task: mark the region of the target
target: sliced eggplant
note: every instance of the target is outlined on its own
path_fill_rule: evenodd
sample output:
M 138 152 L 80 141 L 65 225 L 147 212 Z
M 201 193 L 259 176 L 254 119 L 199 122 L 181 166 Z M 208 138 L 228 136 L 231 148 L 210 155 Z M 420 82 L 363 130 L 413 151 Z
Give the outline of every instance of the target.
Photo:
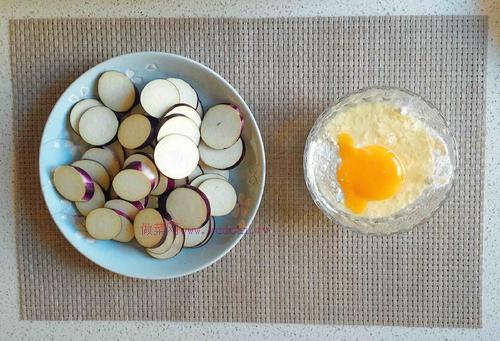
M 134 161 L 129 163 L 128 163 L 124 170 L 130 169 L 131 170 L 136 170 L 141 172 L 149 179 L 150 185 L 150 191 L 151 191 L 156 187 L 157 183 L 157 174 L 149 165 L 144 162 L 140 161 Z M 144 208 L 147 204 L 147 198 L 145 203 L 144 204 Z
M 226 180 L 222 175 L 213 173 L 208 173 L 210 174 L 204 174 L 192 180 L 189 184 L 194 187 L 198 187 L 197 188 L 205 181 L 211 179 L 217 179 Z
M 234 145 L 226 149 L 214 149 L 208 146 L 201 140 L 199 147 L 200 158 L 205 164 L 214 168 L 225 170 L 234 168 L 243 160 L 245 153 L 245 146 L 244 142 L 241 137 Z
M 126 117 L 120 124 L 118 130 L 118 140 L 123 147 L 129 149 L 136 149 L 143 148 L 149 145 L 153 140 L 155 138 L 156 120 L 150 116 L 147 116 L 139 114 L 134 114 Z
M 95 99 L 82 99 L 74 105 L 70 112 L 69 118 L 70 120 L 70 124 L 74 131 L 78 134 L 79 134 L 79 122 L 81 117 L 85 111 L 93 107 L 98 106 L 102 106 L 101 102 Z
M 201 127 L 201 136 L 204 142 L 210 147 L 214 149 L 225 149 L 230 147 L 235 144 L 240 137 L 243 127 L 243 118 L 238 107 L 231 104 L 221 104 L 211 107 L 204 116 Z
M 188 185 L 174 189 L 166 199 L 166 211 L 170 216 L 176 225 L 182 228 L 187 229 L 200 228 L 207 222 L 211 215 L 210 204 L 205 194 L 196 188 Z
M 112 185 L 111 185 L 107 192 L 107 197 L 109 200 L 120 199 L 119 197 L 114 190 Z
M 150 208 L 146 208 L 137 214 L 134 220 L 134 234 L 138 243 L 144 247 L 149 248 L 155 248 L 161 245 L 167 236 L 167 229 L 163 217 L 157 210 Z
M 163 138 L 168 135 L 175 134 L 179 134 L 187 137 L 191 139 L 195 145 L 198 145 L 200 140 L 200 131 L 198 127 L 191 119 L 181 114 L 174 114 L 169 116 L 164 117 L 160 123 L 157 134 L 157 140 L 159 141 Z
M 132 115 L 136 114 L 147 115 L 147 113 L 144 109 L 141 104 L 136 104 L 129 113 L 128 115 Z
M 158 196 L 169 192 L 175 188 L 175 180 L 171 179 L 170 179 L 162 174 L 160 174 L 159 177 L 159 183 L 151 193 L 151 195 Z
M 121 220 L 119 215 L 114 211 L 108 208 L 97 208 L 88 214 L 86 218 L 85 224 L 87 232 L 95 239 L 104 240 L 109 240 L 115 237 L 120 233 L 121 227 Z
M 154 178 L 148 167 L 146 167 L 140 162 L 133 162 L 123 170 L 119 172 L 113 180 L 113 187 L 116 193 L 119 197 L 129 201 L 136 201 L 144 198 L 148 196 L 153 188 L 155 179 Z
M 154 152 L 154 148 L 150 145 L 146 146 L 146 147 L 138 149 L 125 149 L 125 157 L 128 157 L 134 154 L 145 154 L 151 157 L 153 157 Z
M 227 180 L 229 180 L 229 170 L 225 169 L 217 169 L 207 165 L 201 161 L 199 165 L 201 168 L 204 174 L 218 174 L 222 176 Z
M 94 194 L 95 188 L 94 183 L 90 175 L 82 169 L 78 167 L 64 165 L 58 167 L 54 170 L 53 177 L 54 186 L 59 194 L 68 200 L 76 202 L 83 202 L 91 200 Z
M 188 184 L 188 178 L 186 177 L 187 178 L 175 179 L 174 182 L 174 188 L 177 188 L 185 185 Z
M 153 195 L 149 195 L 148 198 L 147 206 L 145 207 L 150 208 L 159 209 L 159 197 L 161 196 Z
M 117 212 L 120 216 L 121 223 L 121 227 L 120 231 L 117 236 L 114 237 L 113 240 L 125 243 L 132 241 L 134 238 L 134 228 L 132 223 L 126 216 L 122 215 L 120 211 L 114 211 Z
M 140 208 L 140 209 L 131 203 L 125 200 L 119 199 L 114 199 L 107 201 L 104 205 L 104 207 L 112 209 L 116 211 L 122 212 L 129 220 L 133 221 L 136 215 L 142 208 Z
M 149 168 L 150 172 L 153 174 L 155 181 L 153 189 L 158 185 L 159 181 L 159 173 L 158 169 L 153 160 L 153 156 L 149 154 L 138 152 L 127 157 L 127 158 L 124 162 L 124 167 L 126 167 L 133 162 L 140 162 L 144 164 L 145 166 Z
M 149 202 L 149 196 L 146 196 L 146 197 L 137 201 L 132 202 L 130 202 L 141 210 L 147 207 Z
M 168 216 L 164 218 L 164 222 L 166 230 L 166 235 L 164 240 L 159 246 L 152 248 L 147 248 L 146 250 L 151 253 L 158 254 L 162 254 L 168 251 L 173 244 L 176 235 L 177 229 L 177 228 L 174 223 L 170 220 Z
M 196 124 L 198 128 L 201 126 L 201 118 L 197 111 L 192 107 L 188 105 L 182 104 L 178 104 L 180 105 L 177 105 L 171 109 L 163 116 L 164 118 L 172 115 L 179 114 L 183 115 L 189 118 Z
M 179 102 L 182 103 L 186 104 L 192 107 L 196 107 L 198 102 L 198 97 L 196 92 L 190 84 L 183 80 L 178 78 L 168 78 L 167 80 L 171 82 L 175 85 L 178 90 L 179 94 Z
M 99 185 L 95 182 L 94 183 L 94 193 L 91 199 L 87 201 L 79 202 L 75 202 L 75 205 L 77 209 L 83 216 L 87 216 L 90 212 L 98 208 L 104 207 L 105 200 L 105 196 L 103 191 Z
M 117 112 L 125 112 L 130 110 L 134 104 L 136 92 L 134 85 L 126 75 L 120 72 L 114 71 L 107 71 L 101 75 L 98 81 L 98 95 L 104 105 L 110 109 Z
M 89 174 L 93 181 L 100 185 L 104 190 L 108 190 L 110 183 L 110 179 L 109 175 L 106 170 L 101 164 L 96 161 L 92 160 L 87 160 L 79 160 L 72 163 L 72 166 L 78 167 L 83 170 L 88 174 Z
M 152 252 L 148 249 L 146 249 L 146 252 L 151 256 L 158 259 L 168 259 L 172 258 L 178 254 L 182 249 L 184 245 L 185 237 L 184 229 L 177 227 L 176 230 L 175 238 L 170 248 L 165 252 L 160 254 L 161 253 L 156 253 Z
M 192 173 L 188 175 L 186 184 L 187 183 L 190 183 L 192 181 L 196 178 L 204 174 L 203 171 L 199 165 L 198 165 Z
M 158 142 L 154 152 L 154 160 L 160 172 L 166 176 L 173 179 L 178 179 L 185 178 L 195 170 L 199 160 L 199 154 L 198 147 L 188 137 L 177 134 L 171 134 L 173 135 L 168 135 Z
M 141 93 L 140 100 L 143 108 L 148 114 L 156 118 L 162 117 L 166 112 L 180 101 L 180 94 L 175 85 L 170 81 L 162 79 L 157 79 L 147 83 Z
M 79 133 L 83 140 L 91 145 L 98 146 L 104 145 L 112 141 L 117 134 L 119 122 L 114 112 L 105 106 L 95 106 L 84 112 L 79 121 Z
M 204 111 L 201 101 L 198 101 L 197 108 L 196 106 L 196 111 L 197 111 L 201 119 L 202 118 L 204 117 Z
M 210 203 L 211 213 L 212 216 L 223 216 L 230 213 L 234 208 L 236 204 L 237 200 L 236 192 L 234 188 L 228 181 L 220 179 L 209 179 L 202 182 L 197 188 L 204 193 L 208 199 L 209 203 Z
M 118 160 L 120 164 L 122 167 L 125 159 L 125 155 L 123 147 L 119 142 L 120 141 L 114 141 L 114 142 L 102 147 L 105 148 L 110 149 Z
M 210 230 L 209 234 L 205 240 L 200 244 L 196 247 L 200 247 L 203 246 L 208 243 L 210 239 L 211 239 L 215 232 L 216 227 L 215 218 L 212 216 L 210 219 L 211 224 L 210 225 Z
M 120 170 L 120 162 L 110 148 L 102 147 L 96 147 L 88 150 L 82 155 L 82 159 L 93 160 L 99 163 L 104 166 L 112 180 Z
M 210 219 L 201 227 L 202 228 L 185 230 L 185 238 L 184 247 L 189 248 L 196 247 L 203 243 L 207 238 L 210 234 L 211 230 L 211 225 L 212 219 Z

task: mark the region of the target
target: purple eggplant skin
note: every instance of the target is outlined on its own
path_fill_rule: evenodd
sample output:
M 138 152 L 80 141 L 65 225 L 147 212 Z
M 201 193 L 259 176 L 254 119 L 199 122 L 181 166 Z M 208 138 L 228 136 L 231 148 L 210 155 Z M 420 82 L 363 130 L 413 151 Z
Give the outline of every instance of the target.
M 240 159 L 234 164 L 232 166 L 222 169 L 223 170 L 230 170 L 236 168 L 243 160 L 245 156 L 246 152 L 246 145 L 244 140 L 241 136 L 240 138 L 242 142 L 242 151 Z
M 150 180 L 151 186 L 151 191 L 155 189 L 156 184 L 156 180 L 155 176 L 149 167 L 144 164 L 143 162 L 137 161 L 133 161 L 124 168 L 125 169 L 130 169 L 137 170 L 143 173 Z
M 199 228 L 205 225 L 210 218 L 211 216 L 211 209 L 209 201 L 205 194 L 202 191 L 195 187 L 190 185 L 184 185 L 177 188 L 187 188 L 192 190 L 199 194 L 202 199 L 204 202 L 207 208 L 207 215 L 204 221 L 196 228 Z M 164 210 L 166 211 L 166 201 L 165 199 L 165 204 L 161 206 L 159 204 L 159 207 L 164 207 L 165 209 Z
M 82 201 L 89 201 L 93 197 L 95 190 L 93 181 L 89 174 L 81 168 L 76 166 L 72 166 L 82 177 L 84 181 L 85 188 L 85 192 L 83 198 L 82 196 Z
M 158 120 L 150 115 L 144 116 L 149 120 L 151 127 L 150 133 L 148 137 L 142 145 L 135 149 L 141 149 L 146 147 L 152 144 L 154 141 L 156 137 L 156 133 L 158 124 Z

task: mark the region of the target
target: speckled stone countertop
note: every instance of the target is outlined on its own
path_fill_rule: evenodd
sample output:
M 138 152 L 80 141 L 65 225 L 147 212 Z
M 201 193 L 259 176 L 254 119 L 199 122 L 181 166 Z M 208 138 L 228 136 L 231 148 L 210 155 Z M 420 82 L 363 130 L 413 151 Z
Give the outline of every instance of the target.
M 0 113 L 2 120 L 0 127 L 0 167 L 5 173 L 0 179 L 0 193 L 2 200 L 0 211 L 2 234 L 0 241 L 0 256 L 3 272 L 0 278 L 0 327 L 2 340 L 47 339 L 141 339 L 159 340 L 172 339 L 192 340 L 207 339 L 239 340 L 284 339 L 402 339 L 415 340 L 450 339 L 491 340 L 498 339 L 500 332 L 500 229 L 500 145 L 497 140 L 500 135 L 500 0 L 481 0 L 443 1 L 427 0 L 408 2 L 392 0 L 367 1 L 315 0 L 227 0 L 117 1 L 112 0 L 86 1 L 49 0 L 43 1 L 15 0 L 1 0 L 0 5 L 0 62 Z M 20 321 L 16 262 L 15 235 L 16 228 L 13 217 L 13 163 L 12 126 L 13 121 L 8 42 L 8 20 L 12 18 L 51 17 L 113 17 L 178 16 L 245 17 L 383 15 L 448 15 L 478 14 L 489 15 L 489 26 L 486 122 L 485 221 L 483 252 L 483 327 L 479 329 L 442 329 L 386 327 L 221 323 L 129 322 L 102 322 L 94 321 L 78 322 Z

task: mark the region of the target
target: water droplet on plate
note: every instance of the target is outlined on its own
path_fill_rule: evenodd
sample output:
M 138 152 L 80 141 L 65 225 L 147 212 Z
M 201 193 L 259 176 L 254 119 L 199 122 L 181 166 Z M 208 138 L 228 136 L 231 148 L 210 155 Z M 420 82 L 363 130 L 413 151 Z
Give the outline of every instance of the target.
M 66 214 L 62 213 L 63 214 L 59 214 L 58 216 L 61 220 L 65 221 L 69 220 L 70 216 Z
M 145 70 L 149 72 L 157 71 L 158 67 L 155 63 L 153 63 L 151 64 L 146 65 Z
M 136 72 L 131 69 L 127 69 L 125 73 L 128 78 L 131 79 L 134 77 L 135 73 Z
M 69 96 L 68 100 L 72 103 L 76 103 L 80 99 L 77 95 L 73 94 Z
M 84 97 L 88 94 L 89 90 L 89 88 L 84 86 L 85 87 L 81 87 L 80 92 L 81 96 Z
M 76 141 L 64 138 L 58 138 L 52 140 L 46 141 L 42 143 L 42 147 L 46 150 L 50 150 L 52 152 L 63 153 L 58 150 L 63 150 L 63 152 L 68 152 L 71 154 L 72 158 L 76 158 L 80 156 L 88 147 L 86 143 L 78 137 Z

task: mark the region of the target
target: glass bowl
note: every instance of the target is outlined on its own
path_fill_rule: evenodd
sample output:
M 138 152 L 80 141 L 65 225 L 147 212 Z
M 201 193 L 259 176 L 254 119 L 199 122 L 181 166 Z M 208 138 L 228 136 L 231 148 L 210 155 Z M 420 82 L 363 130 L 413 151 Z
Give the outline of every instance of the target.
M 449 130 L 447 122 L 437 108 L 418 95 L 404 89 L 384 87 L 371 87 L 359 90 L 344 97 L 331 107 L 325 110 L 316 121 L 310 132 L 306 142 L 304 154 L 304 174 L 307 186 L 313 200 L 326 216 L 337 223 L 362 233 L 385 235 L 407 231 L 430 217 L 440 206 L 447 197 L 455 179 L 455 173 L 458 162 L 455 141 Z M 336 171 L 340 163 L 337 143 L 328 136 L 327 126 L 336 115 L 363 103 L 377 103 L 388 104 L 400 110 L 402 114 L 407 114 L 422 121 L 433 135 L 439 138 L 446 150 L 446 162 L 440 162 L 438 166 L 434 159 L 433 179 L 441 179 L 438 183 L 431 182 L 417 199 L 400 210 L 388 216 L 372 218 L 354 214 L 343 205 L 343 196 L 336 177 Z

